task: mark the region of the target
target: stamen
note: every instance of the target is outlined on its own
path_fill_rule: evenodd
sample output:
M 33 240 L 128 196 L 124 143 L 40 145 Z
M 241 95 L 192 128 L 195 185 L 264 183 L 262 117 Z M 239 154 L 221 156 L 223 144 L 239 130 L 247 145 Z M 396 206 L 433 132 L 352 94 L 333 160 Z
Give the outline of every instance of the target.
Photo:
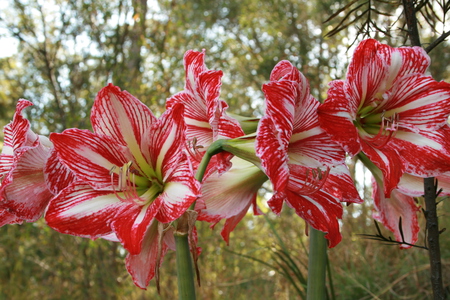
M 136 169 L 131 169 L 132 163 L 131 161 L 120 167 L 114 166 L 111 168 L 109 173 L 111 177 L 111 185 L 114 193 L 118 199 L 125 202 L 137 200 L 139 198 L 135 182 L 136 182 L 135 177 L 138 172 Z M 116 190 L 114 182 L 114 174 L 118 175 L 118 182 L 117 186 L 118 190 Z M 119 192 L 123 192 L 124 198 L 119 195 Z
M 384 111 L 382 115 L 382 120 L 379 132 L 378 131 L 377 135 L 372 138 L 370 138 L 372 146 L 378 149 L 380 149 L 387 145 L 387 144 L 395 135 L 398 129 L 399 116 L 396 112 L 390 117 L 384 117 Z
M 187 150 L 191 157 L 197 161 L 201 163 L 202 155 L 198 150 L 204 148 L 202 145 L 197 145 L 197 139 L 195 136 L 192 140 L 187 142 Z
M 330 171 L 330 169 L 327 165 L 327 169 L 324 171 L 319 168 L 315 169 L 307 169 L 305 182 L 304 184 L 299 191 L 301 194 L 308 195 L 312 194 L 316 192 L 322 188 L 325 183 Z

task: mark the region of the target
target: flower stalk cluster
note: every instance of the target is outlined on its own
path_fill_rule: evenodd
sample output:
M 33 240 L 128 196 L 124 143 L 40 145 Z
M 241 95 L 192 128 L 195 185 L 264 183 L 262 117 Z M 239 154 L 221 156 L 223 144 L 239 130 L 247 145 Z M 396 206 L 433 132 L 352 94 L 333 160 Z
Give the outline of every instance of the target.
M 140 100 L 110 83 L 97 94 L 91 113 L 92 131 L 74 128 L 45 137 L 35 134 L 21 112 L 32 102 L 19 100 L 13 120 L 5 128 L 5 141 L 0 160 L 0 226 L 35 221 L 43 215 L 48 225 L 59 232 L 94 239 L 102 238 L 120 243 L 128 251 L 126 266 L 136 285 L 145 290 L 153 277 L 158 277 L 158 267 L 169 248 L 179 255 L 180 296 L 184 299 L 195 299 L 195 287 L 184 278 L 193 277 L 189 251 L 194 258 L 194 267 L 201 249 L 197 247 L 196 221 L 210 222 L 212 228 L 221 220 L 225 220 L 221 233 L 224 240 L 229 244 L 231 233 L 247 213 L 262 214 L 257 204 L 257 193 L 265 181 L 270 181 L 273 193 L 266 206 L 278 216 L 286 205 L 311 227 L 312 243 L 323 249 L 318 260 L 322 260 L 327 247 L 335 247 L 342 240 L 339 222 L 343 214 L 343 205 L 362 203 L 345 162 L 346 156 L 358 156 L 374 175 L 375 218 L 405 242 L 405 248 L 416 243 L 418 233 L 417 214 L 418 208 L 412 198 L 423 194 L 415 183 L 425 177 L 436 176 L 444 182 L 444 194 L 450 194 L 450 140 L 450 129 L 447 120 L 450 113 L 450 84 L 436 81 L 424 74 L 431 61 L 424 51 L 417 47 L 393 48 L 370 39 L 360 43 L 354 54 L 345 79 L 332 81 L 325 102 L 320 104 L 311 94 L 308 80 L 290 61 L 281 61 L 274 67 L 267 82 L 262 87 L 265 97 L 264 115 L 261 119 L 237 117 L 227 113 L 228 106 L 220 97 L 222 71 L 208 69 L 204 63 L 205 52 L 187 51 L 184 58 L 185 74 L 185 89 L 167 99 L 165 112 L 158 118 Z M 311 291 L 324 289 L 313 285 L 308 287 Z M 324 276 L 323 268 L 314 273 Z M 398 228 L 399 217 L 403 228 Z

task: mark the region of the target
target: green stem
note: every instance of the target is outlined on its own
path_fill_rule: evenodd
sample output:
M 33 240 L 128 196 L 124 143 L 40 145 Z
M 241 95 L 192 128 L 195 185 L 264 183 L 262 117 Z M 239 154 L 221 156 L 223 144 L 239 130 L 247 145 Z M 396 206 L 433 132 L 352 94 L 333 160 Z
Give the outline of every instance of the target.
M 194 274 L 191 256 L 188 237 L 188 234 L 179 235 L 175 234 L 176 252 L 176 261 L 178 281 L 179 300 L 187 300 L 196 299 L 194 279 Z
M 307 295 L 307 300 L 322 300 L 326 299 L 326 288 L 325 284 L 326 276 L 326 266 L 327 258 L 326 254 L 327 248 L 327 241 L 325 238 L 325 233 L 324 233 L 313 228 L 310 228 L 310 246 L 309 255 L 308 272 Z
M 178 281 L 179 300 L 187 300 L 196 299 L 194 279 L 195 278 L 194 273 L 192 259 L 189 242 L 189 226 L 194 226 L 189 224 L 188 218 L 184 218 L 180 217 L 175 224 L 177 229 L 174 234 L 176 247 L 176 261 Z M 221 152 L 223 141 L 219 140 L 209 146 L 208 149 L 204 155 L 196 173 L 195 178 L 200 182 L 202 182 L 205 173 L 212 156 Z M 195 202 L 191 205 L 190 209 L 193 210 L 195 206 Z

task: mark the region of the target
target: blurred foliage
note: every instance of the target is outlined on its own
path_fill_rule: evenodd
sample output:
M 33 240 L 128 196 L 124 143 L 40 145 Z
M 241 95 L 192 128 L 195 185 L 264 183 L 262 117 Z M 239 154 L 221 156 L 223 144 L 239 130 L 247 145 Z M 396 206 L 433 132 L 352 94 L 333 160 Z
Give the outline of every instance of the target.
M 327 83 L 331 80 L 344 78 L 352 43 L 368 36 L 399 46 L 406 43 L 399 3 L 382 1 L 278 0 L 220 0 L 216 1 L 142 0 L 10 0 L 7 7 L 0 9 L 0 34 L 18 40 L 18 52 L 10 57 L 0 58 L 0 126 L 5 125 L 12 116 L 17 98 L 27 98 L 36 105 L 26 111 L 35 131 L 44 134 L 72 127 L 89 128 L 89 112 L 97 92 L 110 81 L 127 90 L 149 106 L 157 114 L 163 112 L 165 99 L 184 88 L 183 54 L 187 49 L 206 50 L 206 65 L 211 69 L 222 69 L 224 73 L 221 97 L 229 103 L 231 112 L 249 116 L 261 116 L 263 107 L 262 84 L 268 81 L 273 66 L 282 59 L 288 59 L 303 72 L 310 82 L 312 94 L 321 101 L 326 98 Z M 161 295 L 157 295 L 154 280 L 146 292 L 135 287 L 124 266 L 125 251 L 117 244 L 102 240 L 95 241 L 59 234 L 48 228 L 41 219 L 35 224 L 13 225 L 0 228 L 0 299 L 176 299 L 175 253 L 169 252 L 165 258 L 161 272 Z M 231 235 L 229 247 L 222 241 L 219 234 L 221 222 L 212 230 L 204 223 L 198 223 L 199 245 L 204 250 L 199 261 L 203 285 L 198 289 L 199 299 L 297 299 L 301 281 L 296 289 L 288 277 L 306 273 L 304 266 L 307 262 L 305 224 L 287 206 L 279 218 L 268 212 L 273 229 L 264 217 L 246 216 Z M 359 238 L 356 233 L 375 234 L 371 216 L 370 187 L 364 184 L 364 178 L 358 178 L 360 192 L 367 200 L 365 204 L 346 207 L 342 223 L 343 241 L 329 252 L 334 289 L 337 299 L 425 299 L 430 293 L 426 251 L 418 249 L 404 250 Z M 440 2 L 424 1 L 421 21 L 424 45 L 432 43 L 443 33 L 440 26 L 448 15 L 432 15 Z M 431 74 L 438 80 L 450 78 L 449 59 L 449 43 L 441 43 L 432 53 Z M 442 251 L 445 282 L 450 282 L 450 239 L 445 231 L 442 236 Z M 441 227 L 448 227 L 449 204 L 447 200 L 440 205 Z M 298 270 L 289 269 L 293 264 L 282 264 L 290 256 Z M 361 14 L 360 18 L 345 27 L 346 22 Z

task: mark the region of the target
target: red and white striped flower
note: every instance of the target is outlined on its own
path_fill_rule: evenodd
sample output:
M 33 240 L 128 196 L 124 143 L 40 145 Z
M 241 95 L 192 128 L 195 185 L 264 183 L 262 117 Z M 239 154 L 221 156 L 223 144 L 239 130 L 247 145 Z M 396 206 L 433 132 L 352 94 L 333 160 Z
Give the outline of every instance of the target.
M 226 114 L 227 105 L 224 101 L 219 99 L 221 83 L 223 72 L 219 70 L 209 70 L 204 63 L 205 53 L 189 50 L 184 57 L 184 63 L 186 75 L 185 89 L 167 100 L 167 109 L 179 103 L 185 106 L 185 119 L 188 151 L 195 170 L 196 170 L 205 152 L 212 143 L 220 139 L 231 139 L 243 136 L 244 133 L 238 121 Z M 266 178 L 262 172 L 252 165 L 232 156 L 229 152 L 224 151 L 212 157 L 202 183 L 202 196 L 198 199 L 196 208 L 199 212 L 198 219 L 215 224 L 222 219 L 227 219 L 221 234 L 227 243 L 229 234 L 245 215 L 249 207 L 256 200 L 256 193 L 261 184 L 261 177 Z M 259 174 L 253 177 L 250 173 Z M 250 183 L 245 186 L 243 182 Z
M 450 113 L 450 84 L 436 81 L 425 73 L 431 60 L 421 47 L 407 47 L 395 48 L 382 44 L 371 38 L 360 43 L 356 50 L 348 69 L 346 80 L 338 80 L 331 82 L 328 97 L 319 108 L 319 120 L 323 129 L 352 156 L 362 152 L 382 171 L 384 179 L 384 192 L 386 197 L 390 197 L 390 192 L 396 187 L 403 173 L 406 173 L 421 177 L 433 176 L 450 171 L 450 130 L 447 120 Z
M 185 53 L 184 60 L 186 82 L 184 91 L 178 93 L 168 99 L 166 105 L 168 109 L 179 102 L 185 106 L 185 111 L 186 133 L 189 152 L 195 170 L 209 145 L 219 139 L 230 139 L 245 135 L 238 121 L 226 114 L 226 110 L 228 106 L 225 101 L 219 99 L 221 83 L 223 72 L 219 70 L 209 70 L 206 66 L 204 61 L 205 57 L 205 52 L 199 52 L 190 50 Z M 231 157 L 230 153 L 223 152 L 215 156 L 212 160 L 209 167 L 209 174 L 216 169 L 221 173 L 229 169 L 231 165 L 229 161 Z
M 33 222 L 40 218 L 53 194 L 48 188 L 44 171 L 46 165 L 51 151 L 51 144 L 46 137 L 35 134 L 30 128 L 30 123 L 22 114 L 23 109 L 33 104 L 29 101 L 25 100 L 19 100 L 13 120 L 9 124 L 4 127 L 4 142 L 2 152 L 0 158 L 0 225 L 20 223 L 24 221 Z
M 185 152 L 185 125 L 182 105 L 175 105 L 158 119 L 152 113 L 150 109 L 130 94 L 110 84 L 99 92 L 91 112 L 91 120 L 94 131 L 70 129 L 59 134 L 53 133 L 50 137 L 60 160 L 76 175 L 77 180 L 55 197 L 50 203 L 46 215 L 47 223 L 59 232 L 91 238 L 116 236 L 133 257 L 142 253 L 153 253 L 145 236 L 151 235 L 151 226 L 155 221 L 167 223 L 175 220 L 183 214 L 200 194 L 200 184 L 194 177 L 192 168 Z M 136 282 L 147 282 L 152 276 L 130 271 Z M 129 258 L 127 264 L 139 263 L 139 259 Z M 128 268 L 141 268 L 136 265 Z
M 274 186 L 274 194 L 268 203 L 272 210 L 276 213 L 280 213 L 283 202 L 295 209 L 296 213 L 304 219 L 314 228 L 327 233 L 330 247 L 337 245 L 341 239 L 338 221 L 343 212 L 341 202 L 362 202 L 344 163 L 345 153 L 339 145 L 330 139 L 326 133 L 319 125 L 317 113 L 319 102 L 310 95 L 308 81 L 289 61 L 283 61 L 276 65 L 270 76 L 271 81 L 262 87 L 266 97 L 266 107 L 265 116 L 261 119 L 258 129 L 256 141 L 256 153 L 260 157 L 262 167 Z

